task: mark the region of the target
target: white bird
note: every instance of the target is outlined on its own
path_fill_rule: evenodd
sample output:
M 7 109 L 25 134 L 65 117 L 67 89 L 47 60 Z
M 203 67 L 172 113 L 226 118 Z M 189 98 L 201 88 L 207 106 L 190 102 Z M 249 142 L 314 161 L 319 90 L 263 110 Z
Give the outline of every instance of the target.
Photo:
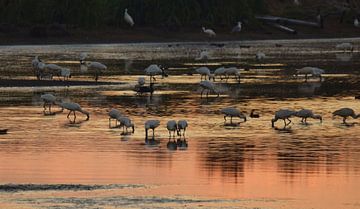
M 274 124 L 277 120 L 282 119 L 284 122 L 285 126 L 289 125 L 291 122 L 291 121 L 292 120 L 288 119 L 296 114 L 296 111 L 285 109 L 281 109 L 275 112 L 275 117 L 271 120 L 272 124 L 272 127 L 274 127 Z M 290 121 L 289 122 L 290 123 L 286 123 L 286 120 Z
M 332 113 L 333 115 L 333 119 L 336 115 L 337 116 L 343 117 L 343 123 L 346 124 L 347 124 L 346 121 L 348 117 L 352 117 L 352 118 L 356 119 L 360 117 L 360 114 L 358 114 L 356 115 L 354 110 L 350 108 L 342 108 L 338 110 L 337 110 Z
M 108 112 L 109 120 L 109 128 L 111 128 L 111 120 L 115 120 L 115 127 L 117 127 L 118 118 L 122 117 L 122 113 L 118 110 L 116 109 L 112 109 Z
M 299 0 L 294 0 L 294 4 L 297 6 L 301 5 L 300 4 Z
M 211 81 L 203 80 L 205 81 L 201 81 L 199 84 L 202 89 L 201 94 L 201 98 L 202 96 L 204 91 L 206 91 L 206 94 L 208 98 L 208 94 L 211 92 L 213 92 L 218 95 L 216 96 L 219 97 L 219 94 L 217 90 L 216 91 L 216 86 Z
M 134 24 L 133 18 L 128 14 L 128 9 L 126 8 L 124 12 L 124 20 L 131 26 L 135 25 Z
M 239 21 L 235 27 L 234 26 L 232 30 L 233 34 L 235 32 L 241 32 L 242 28 L 242 22 Z
M 145 85 L 145 78 L 143 77 L 139 77 L 138 80 L 138 85 L 141 86 Z
M 336 49 L 345 51 L 349 51 L 353 52 L 354 48 L 353 44 L 349 43 L 342 43 L 337 45 L 336 44 Z
M 167 129 L 169 133 L 169 139 L 171 136 L 171 132 L 173 132 L 173 137 L 175 137 L 175 133 L 178 129 L 177 124 L 175 120 L 171 120 L 167 122 Z
M 161 67 L 155 64 L 151 64 L 151 65 L 147 67 L 144 71 L 145 71 L 146 75 L 150 76 L 150 83 L 152 83 L 152 80 L 156 81 L 156 80 L 155 76 L 158 75 L 162 75 L 162 77 L 163 79 L 166 75 L 163 69 L 159 68 Z
M 41 63 L 41 61 L 38 56 L 34 56 L 36 57 L 32 60 L 32 66 L 33 68 L 37 68 L 39 63 L 40 61 Z
M 64 69 L 60 66 L 55 64 L 46 64 L 45 67 L 45 69 L 49 71 L 49 75 L 50 73 L 51 77 L 56 76 L 58 76 L 59 80 L 60 78 L 62 69 Z
M 257 58 L 255 59 L 259 61 L 265 59 L 266 57 L 265 53 L 261 52 L 259 52 L 255 54 L 257 55 L 255 57 Z
M 71 78 L 71 70 L 68 68 L 62 68 L 61 71 L 61 77 L 63 77 L 64 81 L 66 80 L 70 80 L 68 79 Z
M 185 120 L 179 120 L 177 123 L 178 131 L 178 135 L 182 136 L 181 135 L 181 130 L 183 130 L 183 135 L 185 139 L 185 135 L 186 129 L 188 126 L 188 122 Z
M 128 128 L 132 128 L 132 133 L 136 132 L 135 131 L 135 127 L 130 118 L 128 117 L 121 116 L 123 117 L 118 117 L 117 119 L 120 123 L 120 127 L 124 128 L 123 129 L 123 133 L 125 133 L 125 130 L 124 130 L 126 127 L 126 133 L 128 132 Z
M 358 18 L 355 18 L 354 21 L 354 25 L 355 27 L 359 27 L 360 26 Z
M 317 115 L 312 112 L 312 110 L 307 109 L 303 109 L 301 110 L 296 112 L 295 116 L 302 118 L 301 122 L 307 124 L 307 118 L 319 119 L 321 123 L 322 121 L 322 117 L 321 115 Z
M 216 36 L 216 32 L 215 34 L 214 30 L 210 29 L 206 29 L 205 27 L 202 27 L 203 32 L 209 36 L 210 37 L 215 37 Z
M 46 106 L 48 106 L 50 115 L 51 113 L 51 106 L 54 105 L 58 105 L 57 101 L 56 100 L 57 98 L 53 95 L 49 93 L 48 93 L 41 95 L 41 97 L 42 101 L 43 99 L 44 105 L 43 103 L 44 112 L 44 114 L 46 110 Z
M 227 68 L 225 69 L 226 81 L 227 81 L 230 76 L 234 76 L 234 79 L 238 81 L 239 83 L 240 81 L 240 70 L 235 67 L 229 67 L 231 68 Z
M 244 120 L 245 123 L 246 121 L 247 120 L 245 115 L 239 110 L 235 108 L 231 107 L 229 107 L 221 109 L 221 113 L 224 114 L 224 119 L 226 123 L 226 118 L 229 117 L 230 117 L 230 122 L 232 125 L 232 118 L 235 117 L 239 117 L 239 118 Z
M 226 68 L 224 67 L 221 67 L 217 68 L 214 72 L 214 79 L 215 81 L 215 77 L 218 76 L 219 76 L 221 80 L 223 80 L 223 76 L 226 76 L 225 71 L 226 73 Z
M 209 53 L 208 51 L 201 51 L 200 54 L 200 56 L 194 59 L 197 60 L 208 60 L 210 58 Z
M 90 115 L 89 112 L 86 111 L 82 109 L 80 105 L 78 103 L 70 102 L 63 102 L 59 104 L 61 107 L 70 111 L 68 115 L 67 114 L 67 118 L 69 118 L 71 113 L 75 114 L 74 115 L 74 117 L 73 121 L 75 122 L 76 116 L 76 112 L 79 112 L 87 116 L 86 120 L 89 120 Z
M 95 70 L 95 81 L 99 81 L 98 80 L 99 75 L 102 71 L 107 69 L 107 66 L 99 62 L 84 62 L 80 65 L 83 66 L 86 68 Z
M 315 67 L 302 67 L 304 68 L 296 69 L 296 76 L 301 75 L 305 75 L 305 81 L 307 81 L 308 77 L 309 73 L 310 74 L 314 77 L 319 77 L 321 82 L 322 76 L 322 74 L 326 72 L 322 69 Z
M 85 52 L 82 52 L 82 54 L 81 52 L 79 56 L 80 64 L 84 64 L 85 61 L 88 56 L 89 55 Z
M 32 60 L 32 66 L 34 70 L 34 73 L 38 80 L 40 80 L 42 75 L 42 71 L 45 67 L 45 65 L 40 59 L 38 56 L 34 56 L 36 57 Z
M 214 79 L 213 75 L 211 73 L 210 69 L 207 67 L 200 67 L 199 69 L 198 67 L 195 71 L 199 74 L 200 74 L 201 78 L 202 81 L 204 75 L 205 79 L 205 81 L 207 76 L 209 79 L 210 81 L 210 79 Z
M 152 129 L 153 133 L 153 139 L 155 135 L 154 134 L 154 130 L 160 125 L 160 121 L 158 120 L 149 120 L 145 122 L 145 126 L 146 140 L 148 137 L 148 130 L 151 129 Z

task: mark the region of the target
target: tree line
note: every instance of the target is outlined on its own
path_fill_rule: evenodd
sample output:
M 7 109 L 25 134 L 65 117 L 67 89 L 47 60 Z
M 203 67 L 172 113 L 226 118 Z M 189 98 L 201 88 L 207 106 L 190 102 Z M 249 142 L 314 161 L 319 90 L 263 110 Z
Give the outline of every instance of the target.
M 36 25 L 63 24 L 69 26 L 84 28 L 123 27 L 127 26 L 123 19 L 125 7 L 133 18 L 137 26 L 166 27 L 197 27 L 202 25 L 211 26 L 226 26 L 233 25 L 239 20 L 251 20 L 255 14 L 260 14 L 266 12 L 265 0 L 0 0 L 0 23 L 12 24 L 27 27 Z

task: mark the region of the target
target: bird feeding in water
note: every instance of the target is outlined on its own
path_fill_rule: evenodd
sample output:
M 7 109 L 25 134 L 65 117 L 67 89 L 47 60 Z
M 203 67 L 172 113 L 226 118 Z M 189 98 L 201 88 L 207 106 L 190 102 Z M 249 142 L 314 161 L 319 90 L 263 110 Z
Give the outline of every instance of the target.
M 148 130 L 151 129 L 152 129 L 153 133 L 152 137 L 154 140 L 155 136 L 154 132 L 156 128 L 160 125 L 160 121 L 158 120 L 149 120 L 145 122 L 145 135 L 147 140 L 148 138 Z
M 167 129 L 169 133 L 169 137 L 170 139 L 172 135 L 170 134 L 173 133 L 173 137 L 175 137 L 175 132 L 179 131 L 178 130 L 177 122 L 175 120 L 171 120 L 167 122 Z
M 118 118 L 122 116 L 121 112 L 119 110 L 115 109 L 111 109 L 108 113 L 109 119 L 109 128 L 113 127 L 111 125 L 111 121 L 114 120 L 115 120 L 115 127 L 117 127 Z
M 276 110 L 274 118 L 271 120 L 272 126 L 273 128 L 275 123 L 275 122 L 280 119 L 284 121 L 284 127 L 288 126 L 291 122 L 292 121 L 288 118 L 290 118 L 296 114 L 296 111 L 285 109 L 281 109 L 277 111 Z M 288 123 L 286 121 L 287 119 Z
M 221 109 L 221 113 L 224 114 L 224 121 L 226 124 L 226 118 L 229 117 L 230 117 L 230 124 L 233 124 L 232 119 L 233 117 L 237 117 L 243 120 L 243 122 L 247 122 L 245 121 L 247 120 L 245 115 L 239 110 L 235 108 L 231 107 L 229 107 Z
M 70 119 L 70 114 L 73 113 L 74 117 L 72 123 L 75 123 L 76 117 L 76 112 L 79 112 L 87 116 L 86 120 L 89 120 L 90 116 L 89 112 L 86 111 L 82 109 L 80 105 L 78 103 L 70 102 L 63 102 L 59 104 L 62 108 L 69 110 L 69 114 L 68 112 L 67 118 Z
M 213 93 L 217 94 L 217 97 L 219 97 L 219 93 L 216 89 L 215 84 L 210 81 L 204 80 L 203 82 L 202 80 L 199 84 L 202 89 L 201 94 L 201 98 L 205 90 L 206 91 L 206 95 L 208 98 L 209 93 L 213 92 Z
M 129 117 L 121 116 L 117 118 L 117 119 L 120 123 L 119 127 L 121 128 L 122 126 L 123 130 L 123 133 L 124 135 L 128 133 L 128 128 L 132 128 L 132 133 L 136 132 L 135 131 L 135 125 L 134 125 Z
M 339 116 L 343 118 L 343 123 L 346 124 L 347 124 L 346 121 L 348 117 L 353 117 L 351 118 L 356 119 L 360 117 L 360 114 L 355 114 L 355 111 L 353 109 L 349 108 L 342 108 L 337 110 L 332 113 L 333 115 L 333 119 L 335 116 Z
M 188 122 L 185 120 L 180 120 L 177 122 L 178 134 L 181 138 L 182 135 L 185 139 L 185 133 L 188 126 Z M 183 129 L 183 134 L 181 134 L 181 132 Z
M 157 80 L 156 79 L 155 76 L 157 75 L 161 75 L 162 77 L 163 78 L 168 76 L 165 72 L 165 71 L 161 66 L 154 64 L 152 64 L 149 66 L 144 70 L 146 75 L 150 76 L 150 83 L 154 83 L 152 82 Z
M 107 69 L 107 66 L 99 62 L 85 62 L 81 63 L 81 70 L 85 71 L 88 69 L 94 70 L 95 72 L 94 71 L 95 76 L 93 77 L 95 77 L 95 81 L 97 82 L 99 78 L 99 76 L 102 72 L 102 71 Z M 86 70 L 84 70 L 85 68 Z
M 308 118 L 319 119 L 321 123 L 322 121 L 322 116 L 320 115 L 315 114 L 311 111 L 313 110 L 306 109 L 302 109 L 302 110 L 296 112 L 295 116 L 298 117 L 302 118 L 301 123 L 307 124 L 307 120 Z
M 56 101 L 58 99 L 55 96 L 49 93 L 48 93 L 41 95 L 40 99 L 41 98 L 43 100 L 44 104 L 43 105 L 44 111 L 43 109 L 44 114 L 46 114 L 46 110 L 47 108 L 45 107 L 48 107 L 49 111 L 49 114 L 52 114 L 51 109 L 52 105 L 60 105 L 60 103 Z M 63 111 L 63 108 L 62 109 Z

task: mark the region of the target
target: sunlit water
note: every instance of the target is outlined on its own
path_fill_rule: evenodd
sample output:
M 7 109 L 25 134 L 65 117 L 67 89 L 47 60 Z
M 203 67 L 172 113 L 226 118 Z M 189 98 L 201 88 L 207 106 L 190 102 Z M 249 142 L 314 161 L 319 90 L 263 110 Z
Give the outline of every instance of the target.
M 36 53 L 47 62 L 55 61 L 72 68 L 75 80 L 91 79 L 91 72 L 81 74 L 76 55 L 87 50 L 91 60 L 99 60 L 108 65 L 109 69 L 100 79 L 104 81 L 121 81 L 121 85 L 81 87 L 1 88 L 0 101 L 0 129 L 9 128 L 8 135 L 0 135 L 0 208 L 239 208 L 360 208 L 360 141 L 358 120 L 349 119 L 350 125 L 343 125 L 340 118 L 332 119 L 332 112 L 342 107 L 349 107 L 360 113 L 359 101 L 353 98 L 359 94 L 359 57 L 357 49 L 353 54 L 336 51 L 334 46 L 343 40 L 316 40 L 312 41 L 278 41 L 225 43 L 225 47 L 221 48 L 203 44 L 144 44 L 100 45 L 30 46 L 0 47 L 1 78 L 31 78 L 30 61 Z M 221 93 L 220 97 L 201 98 L 198 84 L 200 77 L 192 74 L 195 68 L 206 64 L 213 70 L 220 65 L 250 68 L 243 73 L 241 83 L 216 83 Z M 90 120 L 85 122 L 85 116 L 78 114 L 75 124 L 69 123 L 67 112 L 44 116 L 40 96 L 43 92 L 51 92 L 64 101 L 78 102 L 83 108 L 91 113 Z M 168 67 L 170 76 L 164 79 L 158 79 L 154 96 L 138 96 L 131 89 L 146 66 L 152 63 L 160 63 Z M 302 125 L 299 118 L 292 118 L 293 124 L 284 130 L 282 121 L 278 121 L 275 128 L 271 128 L 271 119 L 275 111 L 281 108 L 301 109 L 308 108 L 324 117 L 323 123 L 309 119 L 310 125 Z M 187 119 L 190 125 L 186 133 L 187 148 L 179 146 L 176 151 L 167 148 L 169 140 L 166 124 L 171 119 Z M 111 108 L 117 108 L 132 118 L 135 124 L 135 134 L 122 136 L 122 129 L 109 129 L 107 113 Z M 226 126 L 219 109 L 229 106 L 237 107 L 248 115 L 253 108 L 258 110 L 261 118 L 251 118 L 237 126 Z M 304 66 L 318 66 L 327 70 L 323 83 L 314 78 L 307 82 L 293 77 L 294 69 Z M 150 144 L 145 141 L 144 122 L 149 119 L 161 120 L 161 126 L 155 130 L 155 137 L 159 143 Z M 202 49 L 208 49 L 212 58 L 206 62 L 194 60 Z M 257 51 L 265 52 L 268 58 L 260 62 L 255 61 L 254 56 Z M 348 40 L 358 45 L 359 39 Z M 283 47 L 274 47 L 277 42 Z M 60 108 L 54 107 L 56 113 Z

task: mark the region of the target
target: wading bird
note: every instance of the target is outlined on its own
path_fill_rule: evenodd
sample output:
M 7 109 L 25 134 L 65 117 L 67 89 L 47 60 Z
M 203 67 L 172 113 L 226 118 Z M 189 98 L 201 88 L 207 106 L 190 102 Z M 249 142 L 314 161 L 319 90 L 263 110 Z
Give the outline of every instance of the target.
M 183 130 L 183 136 L 185 139 L 185 133 L 188 126 L 188 122 L 185 120 L 179 120 L 177 123 L 178 131 L 178 135 L 181 136 L 181 130 Z
M 124 20 L 132 27 L 134 24 L 133 18 L 128 14 L 128 9 L 126 8 L 124 12 Z
M 164 69 L 160 68 L 162 67 L 155 64 L 153 64 L 149 66 L 144 70 L 146 74 L 146 75 L 150 76 L 150 83 L 154 83 L 152 82 L 157 80 L 156 79 L 155 77 L 156 75 L 160 75 L 163 77 L 161 78 L 167 77 L 167 74 L 166 74 Z
M 206 29 L 205 27 L 202 27 L 203 32 L 210 37 L 215 37 L 216 36 L 216 32 L 215 34 L 214 30 L 210 29 Z
M 51 114 L 51 109 L 52 105 L 59 105 L 56 100 L 57 98 L 53 95 L 49 93 L 48 93 L 41 95 L 41 97 L 42 101 L 43 99 L 44 105 L 43 103 L 44 113 L 46 112 L 46 106 L 47 106 L 49 110 L 49 114 Z
M 201 67 L 195 70 L 198 74 L 200 74 L 201 77 L 200 77 L 202 81 L 204 76 L 205 81 L 207 76 L 209 80 L 212 79 L 214 79 L 214 77 L 211 73 L 210 69 L 207 67 Z
M 335 116 L 339 116 L 343 118 L 343 123 L 346 124 L 347 124 L 346 121 L 348 117 L 353 117 L 351 118 L 356 119 L 360 117 L 360 114 L 358 114 L 356 115 L 354 110 L 350 108 L 342 108 L 338 110 L 337 110 L 332 113 L 333 115 L 333 119 Z
M 305 75 L 305 81 L 307 81 L 308 77 L 308 75 L 310 75 L 314 77 L 319 77 L 320 81 L 322 80 L 322 74 L 326 72 L 322 69 L 315 67 L 304 67 L 300 69 L 296 69 L 296 73 L 295 74 L 296 76 L 301 75 Z
M 247 122 L 245 121 L 247 120 L 245 115 L 239 110 L 235 108 L 231 107 L 229 107 L 221 109 L 221 113 L 224 114 L 224 120 L 226 124 L 226 118 L 229 117 L 230 117 L 230 124 L 232 124 L 232 118 L 235 117 L 240 117 L 238 118 L 243 119 L 243 122 Z
M 256 53 L 256 57 L 255 55 L 256 60 L 260 61 L 266 58 L 266 57 L 265 53 L 261 52 Z
M 216 93 L 218 98 L 219 96 L 218 90 L 217 92 L 215 85 L 213 85 L 215 84 L 210 81 L 204 80 L 206 81 L 201 81 L 199 84 L 202 89 L 201 94 L 201 98 L 202 96 L 204 91 L 206 91 L 206 95 L 208 98 L 208 94 L 211 92 L 215 93 L 215 95 Z
M 239 21 L 235 27 L 233 27 L 232 31 L 233 33 L 237 33 L 241 32 L 242 28 L 242 22 Z
M 353 52 L 354 48 L 353 44 L 349 43 L 342 43 L 337 45 L 336 44 L 336 49 L 341 50 L 345 51 L 344 52 L 348 51 Z
M 285 127 L 289 125 L 291 122 L 291 121 L 292 120 L 288 119 L 296 114 L 296 111 L 285 109 L 281 109 L 275 112 L 275 117 L 271 120 L 272 124 L 272 127 L 274 127 L 275 122 L 280 119 L 284 121 L 284 123 Z M 290 121 L 289 122 L 290 123 L 286 123 L 286 120 Z
M 160 124 L 160 121 L 158 120 L 149 120 L 145 122 L 145 129 L 146 139 L 148 139 L 148 130 L 151 129 L 152 129 L 153 133 L 153 138 L 152 136 L 153 140 L 155 136 L 154 131 Z
M 295 116 L 302 118 L 301 122 L 305 124 L 307 124 L 307 118 L 319 119 L 321 123 L 322 121 L 322 117 L 321 115 L 317 115 L 312 112 L 312 110 L 307 109 L 303 109 L 301 110 L 296 112 Z
M 89 120 L 90 116 L 89 112 L 86 111 L 82 109 L 80 105 L 78 103 L 68 102 L 63 102 L 59 104 L 60 106 L 61 107 L 65 109 L 69 110 L 68 116 L 66 117 L 70 119 L 70 115 L 72 112 L 74 116 L 73 121 L 74 122 L 75 122 L 76 116 L 76 112 L 79 112 L 87 116 L 86 120 Z
M 132 128 L 132 133 L 136 132 L 135 131 L 135 127 L 130 118 L 128 117 L 120 117 L 116 119 L 120 122 L 120 127 L 119 125 L 120 129 L 122 126 L 123 130 L 123 134 L 124 133 L 128 133 L 128 128 Z M 126 128 L 126 132 L 125 131 Z
M 169 138 L 171 138 L 171 132 L 173 133 L 173 137 L 175 137 L 175 133 L 178 129 L 177 124 L 175 120 L 171 120 L 167 122 L 167 129 L 169 133 Z
M 120 111 L 116 109 L 112 109 L 108 112 L 109 120 L 109 128 L 113 127 L 111 125 L 111 120 L 115 120 L 115 127 L 117 127 L 118 118 L 122 117 L 122 115 Z
M 223 77 L 224 75 L 226 79 L 226 73 L 225 75 L 226 71 L 226 68 L 224 67 L 220 67 L 218 68 L 214 71 L 214 77 L 213 75 L 214 79 L 215 82 L 215 78 L 218 76 L 220 79 L 221 80 L 225 79 Z
M 87 69 L 91 69 L 95 70 L 95 80 L 97 83 L 99 76 L 99 75 L 102 71 L 107 69 L 107 66 L 99 62 L 85 62 L 81 63 L 82 68 L 83 70 L 89 68 Z

